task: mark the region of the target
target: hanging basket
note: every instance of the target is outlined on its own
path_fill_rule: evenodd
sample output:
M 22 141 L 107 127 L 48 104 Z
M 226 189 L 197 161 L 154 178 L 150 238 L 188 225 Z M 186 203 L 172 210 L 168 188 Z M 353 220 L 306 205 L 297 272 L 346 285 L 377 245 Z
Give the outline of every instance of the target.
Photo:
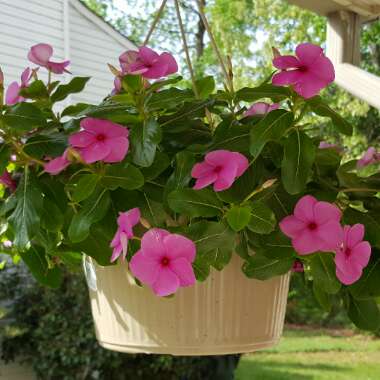
M 246 278 L 240 269 L 242 261 L 237 255 L 222 272 L 213 272 L 206 281 L 189 288 L 182 288 L 173 298 L 162 298 L 155 296 L 149 288 L 137 286 L 124 263 L 109 267 L 101 267 L 88 258 L 85 267 L 90 289 L 91 304 L 97 338 L 101 346 L 111 350 L 130 353 L 147 353 L 181 355 L 215 355 L 250 352 L 275 345 L 280 339 L 283 328 L 289 284 L 289 274 L 262 281 Z

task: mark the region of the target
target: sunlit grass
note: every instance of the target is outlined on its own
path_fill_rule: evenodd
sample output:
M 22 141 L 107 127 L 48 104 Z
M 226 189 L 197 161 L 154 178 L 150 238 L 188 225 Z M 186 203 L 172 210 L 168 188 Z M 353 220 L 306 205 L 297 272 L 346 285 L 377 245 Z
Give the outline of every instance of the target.
M 241 361 L 236 376 L 237 380 L 313 380 L 380 380 L 380 340 L 363 335 L 345 336 L 332 336 L 320 331 L 300 331 L 287 331 L 279 345 L 272 349 L 244 356 Z

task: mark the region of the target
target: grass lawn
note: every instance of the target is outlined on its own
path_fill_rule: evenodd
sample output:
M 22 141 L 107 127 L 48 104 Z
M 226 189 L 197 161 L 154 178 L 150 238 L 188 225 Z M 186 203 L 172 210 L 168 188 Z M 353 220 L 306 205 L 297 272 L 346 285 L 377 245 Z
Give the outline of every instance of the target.
M 375 340 L 368 336 L 361 335 L 345 336 L 337 336 L 325 331 L 287 330 L 280 344 L 274 348 L 247 355 L 242 358 L 236 376 L 236 380 L 368 380 L 380 380 L 380 339 Z

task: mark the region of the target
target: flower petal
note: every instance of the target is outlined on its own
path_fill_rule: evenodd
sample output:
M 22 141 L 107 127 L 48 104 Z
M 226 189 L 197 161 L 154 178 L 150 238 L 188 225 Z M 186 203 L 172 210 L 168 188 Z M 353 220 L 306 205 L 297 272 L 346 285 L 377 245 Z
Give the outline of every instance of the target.
M 281 56 L 275 57 L 272 62 L 274 66 L 278 69 L 283 70 L 293 68 L 297 68 L 301 66 L 301 65 L 299 61 L 296 57 L 288 55 L 283 55 Z
M 268 112 L 269 106 L 269 104 L 264 102 L 258 102 L 251 105 L 251 107 L 249 109 L 244 112 L 244 116 L 249 116 L 260 115 L 264 115 Z
M 213 172 L 213 173 L 197 179 L 193 188 L 193 189 L 198 190 L 202 189 L 208 186 L 213 183 L 218 179 L 218 175 L 217 174 Z
M 158 262 L 149 258 L 140 250 L 130 259 L 129 265 L 130 270 L 134 277 L 135 277 L 143 283 L 151 285 L 156 281 L 160 271 L 160 267 Z
M 142 73 L 142 75 L 144 78 L 151 79 L 158 79 L 166 75 L 167 70 L 168 72 L 168 67 L 166 63 L 164 63 L 156 62 L 155 64 L 146 71 Z
M 302 78 L 302 74 L 303 73 L 296 69 L 295 70 L 285 71 L 280 72 L 276 74 L 272 77 L 272 84 L 276 86 L 281 86 L 294 84 Z
M 166 248 L 167 256 L 172 259 L 183 258 L 192 263 L 195 259 L 196 251 L 196 247 L 193 241 L 189 239 L 184 236 L 177 234 L 171 234 L 164 237 L 163 241 Z
M 45 66 L 46 66 L 49 60 L 53 54 L 53 50 L 52 46 L 48 44 L 41 43 L 36 45 L 32 46 L 28 54 L 28 59 L 32 62 L 38 65 Z
M 367 266 L 371 255 L 371 245 L 366 241 L 362 241 L 353 248 L 351 252 L 351 259 L 355 265 L 357 265 L 363 268 Z
M 303 221 L 299 219 L 292 215 L 290 215 L 284 218 L 283 218 L 279 224 L 279 226 L 282 232 L 287 236 L 291 238 L 294 238 L 300 234 L 302 234 L 302 232 L 306 227 L 307 229 L 307 224 Z
M 89 132 L 85 131 L 80 131 L 69 136 L 69 144 L 73 146 L 74 147 L 80 148 L 84 148 L 96 142 L 96 140 L 95 135 Z
M 145 46 L 143 46 L 139 48 L 139 58 L 145 63 L 151 64 L 155 62 L 159 57 L 159 55 L 153 50 Z
M 350 248 L 352 248 L 357 245 L 357 244 L 363 240 L 365 232 L 365 229 L 363 224 L 356 224 L 352 226 L 346 226 L 348 227 L 346 233 L 346 246 Z
M 112 122 L 108 120 L 88 117 L 84 119 L 80 122 L 81 128 L 94 134 L 104 134 L 107 138 L 120 137 L 128 137 L 129 133 L 128 129 L 121 125 Z
M 180 284 L 180 286 L 184 287 L 191 286 L 195 284 L 196 280 L 193 268 L 189 261 L 184 258 L 177 258 L 179 259 L 171 260 L 170 265 L 170 269 L 178 276 Z
M 47 64 L 47 68 L 56 74 L 62 74 L 67 71 L 66 68 L 70 65 L 70 61 L 65 61 L 61 62 L 48 62 Z
M 218 192 L 221 191 L 225 190 L 231 187 L 233 184 L 237 176 L 238 166 L 237 162 L 233 161 L 232 161 L 227 162 L 224 167 L 217 174 L 218 177 L 214 183 L 213 187 L 214 191 Z
M 215 167 L 214 165 L 211 165 L 205 162 L 200 162 L 202 163 L 197 163 L 193 166 L 191 174 L 192 177 L 196 178 L 200 178 L 214 173 Z
M 5 101 L 7 105 L 13 105 L 19 102 L 22 98 L 19 96 L 20 88 L 19 84 L 15 81 L 16 82 L 12 82 L 8 87 L 6 92 Z
M 70 162 L 64 157 L 66 156 L 61 156 L 52 160 L 44 165 L 44 171 L 52 175 L 56 175 L 58 174 L 65 169 L 70 165 Z
M 144 254 L 148 257 L 156 258 L 161 259 L 161 257 L 166 255 L 167 251 L 165 246 L 163 240 L 165 236 L 169 235 L 169 232 L 163 229 L 153 228 L 148 231 L 143 235 L 141 243 L 141 249 Z
M 177 275 L 173 271 L 166 267 L 160 269 L 158 276 L 156 280 L 152 286 L 154 293 L 159 296 L 167 296 L 176 292 L 180 285 L 180 281 Z
M 320 239 L 316 233 L 311 231 L 307 229 L 304 229 L 303 232 L 292 239 L 292 244 L 297 253 L 301 255 L 305 255 L 313 253 L 319 251 L 322 243 Z
M 210 152 L 206 154 L 205 158 L 205 162 L 215 167 L 216 166 L 223 166 L 230 161 L 233 156 L 234 156 L 233 152 L 226 150 L 216 150 Z
M 331 203 L 323 201 L 320 201 L 315 204 L 314 209 L 314 219 L 317 224 L 323 224 L 329 221 L 337 221 L 339 222 L 341 220 L 342 214 L 341 210 L 335 205 Z
M 320 46 L 309 43 L 302 43 L 296 47 L 296 54 L 300 61 L 302 65 L 310 65 L 314 63 L 322 54 L 323 56 L 323 50 Z
M 297 218 L 306 222 L 314 222 L 314 207 L 317 203 L 318 202 L 313 196 L 307 195 L 301 198 L 297 203 L 294 210 L 294 214 Z
M 110 147 L 103 142 L 96 142 L 86 147 L 81 149 L 80 153 L 83 160 L 88 164 L 103 160 L 106 157 L 110 154 Z
M 110 261 L 111 263 L 116 261 L 121 254 L 123 250 L 122 245 L 119 243 L 114 247 L 112 255 Z
M 165 52 L 161 54 L 158 60 L 158 62 L 163 63 L 166 65 L 167 69 L 165 75 L 166 76 L 177 72 L 178 70 L 178 65 L 175 59 L 170 53 Z
M 123 137 L 117 137 L 115 138 L 111 138 L 106 140 L 105 143 L 109 148 L 110 149 L 110 153 L 103 159 L 104 162 L 109 163 L 121 162 L 125 157 L 128 151 L 129 145 L 129 141 L 127 138 Z
M 343 228 L 338 221 L 332 220 L 324 224 L 318 226 L 317 232 L 323 243 L 319 249 L 326 252 L 333 252 L 339 248 L 342 245 L 344 236 Z
M 237 165 L 237 171 L 236 176 L 239 177 L 248 169 L 249 165 L 248 159 L 243 155 L 237 152 L 233 152 L 234 154 L 233 159 Z
M 354 283 L 359 280 L 362 275 L 362 270 L 359 268 L 347 268 L 344 270 L 340 269 L 337 265 L 336 270 L 336 275 L 340 282 L 344 284 L 345 285 L 350 285 Z

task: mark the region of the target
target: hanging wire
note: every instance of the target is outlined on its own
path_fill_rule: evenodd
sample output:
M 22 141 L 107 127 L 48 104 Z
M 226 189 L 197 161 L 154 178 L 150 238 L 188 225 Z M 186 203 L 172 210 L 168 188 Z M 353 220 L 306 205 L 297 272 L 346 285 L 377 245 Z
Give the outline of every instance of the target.
M 191 76 L 191 79 L 194 93 L 197 98 L 199 98 L 199 93 L 196 84 L 194 72 L 193 67 L 191 61 L 190 55 L 187 42 L 184 28 L 183 24 L 178 0 L 174 0 L 176 11 L 179 26 L 181 34 L 183 46 L 185 51 L 187 65 Z
M 143 43 L 144 46 L 147 45 L 154 30 L 161 16 L 166 4 L 167 0 L 163 0 L 160 7 L 157 12 L 157 13 L 149 30 L 147 34 Z
M 210 26 L 204 12 L 204 7 L 200 0 L 197 0 L 197 4 L 200 16 L 207 32 L 213 49 L 218 59 L 223 73 L 226 79 L 227 84 L 231 92 L 233 92 L 233 83 L 232 78 L 229 74 L 223 58 L 220 51 L 218 47 Z

